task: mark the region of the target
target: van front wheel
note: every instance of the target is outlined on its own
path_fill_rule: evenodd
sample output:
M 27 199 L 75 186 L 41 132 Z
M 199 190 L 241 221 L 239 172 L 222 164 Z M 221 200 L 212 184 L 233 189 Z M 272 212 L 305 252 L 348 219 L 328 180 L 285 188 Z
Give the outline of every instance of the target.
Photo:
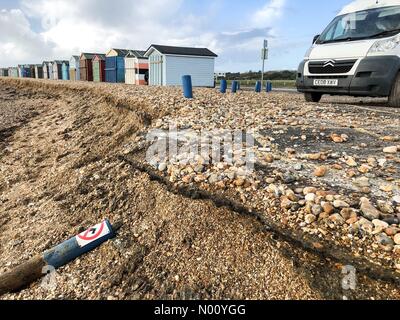
M 400 107 L 400 73 L 399 73 L 396 78 L 390 93 L 388 103 L 389 107 L 393 107 L 398 108 Z
M 320 102 L 321 98 L 322 98 L 322 94 L 320 93 L 305 93 L 305 98 L 306 102 L 312 102 L 316 103 Z

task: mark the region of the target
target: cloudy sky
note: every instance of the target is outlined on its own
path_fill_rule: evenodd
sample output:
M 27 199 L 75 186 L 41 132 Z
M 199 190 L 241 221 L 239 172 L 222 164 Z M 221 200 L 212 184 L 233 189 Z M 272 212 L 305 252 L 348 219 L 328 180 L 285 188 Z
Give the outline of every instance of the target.
M 150 43 L 172 45 L 207 47 L 219 55 L 215 66 L 218 71 L 236 71 L 261 70 L 260 49 L 264 37 L 270 40 L 270 59 L 267 65 L 268 70 L 295 69 L 309 46 L 314 35 L 320 33 L 335 15 L 349 0 L 320 1 L 316 0 L 169 0 L 0 0 L 0 66 L 10 66 L 22 63 L 40 63 L 44 60 L 67 59 L 73 54 L 78 54 L 83 51 L 90 52 L 105 52 L 111 48 L 147 49 Z

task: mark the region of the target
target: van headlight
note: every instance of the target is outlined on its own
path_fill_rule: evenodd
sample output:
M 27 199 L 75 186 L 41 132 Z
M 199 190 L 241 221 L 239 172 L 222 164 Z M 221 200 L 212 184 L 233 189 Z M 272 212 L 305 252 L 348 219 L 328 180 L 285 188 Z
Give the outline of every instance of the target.
M 400 34 L 388 39 L 376 41 L 370 49 L 368 54 L 381 53 L 382 53 L 393 50 L 400 44 Z

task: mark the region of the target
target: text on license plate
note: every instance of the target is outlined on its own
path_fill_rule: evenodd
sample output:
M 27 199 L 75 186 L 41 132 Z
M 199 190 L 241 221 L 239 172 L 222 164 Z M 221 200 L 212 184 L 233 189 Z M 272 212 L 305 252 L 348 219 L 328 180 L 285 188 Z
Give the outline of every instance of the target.
M 338 86 L 338 79 L 314 79 L 314 86 Z

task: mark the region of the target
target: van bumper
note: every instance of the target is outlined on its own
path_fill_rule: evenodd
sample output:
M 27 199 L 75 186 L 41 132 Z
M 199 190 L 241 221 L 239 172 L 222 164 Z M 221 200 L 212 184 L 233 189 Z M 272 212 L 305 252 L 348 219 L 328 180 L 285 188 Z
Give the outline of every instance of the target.
M 346 75 L 336 76 L 328 75 L 304 76 L 305 60 L 300 64 L 296 83 L 298 91 L 306 93 L 318 93 L 336 95 L 366 96 L 377 97 L 385 97 L 390 95 L 391 89 L 395 79 L 400 69 L 400 58 L 397 56 L 381 56 L 377 57 L 369 57 L 362 59 L 354 75 Z M 335 87 L 322 87 L 314 86 L 314 79 L 339 79 L 339 85 Z

